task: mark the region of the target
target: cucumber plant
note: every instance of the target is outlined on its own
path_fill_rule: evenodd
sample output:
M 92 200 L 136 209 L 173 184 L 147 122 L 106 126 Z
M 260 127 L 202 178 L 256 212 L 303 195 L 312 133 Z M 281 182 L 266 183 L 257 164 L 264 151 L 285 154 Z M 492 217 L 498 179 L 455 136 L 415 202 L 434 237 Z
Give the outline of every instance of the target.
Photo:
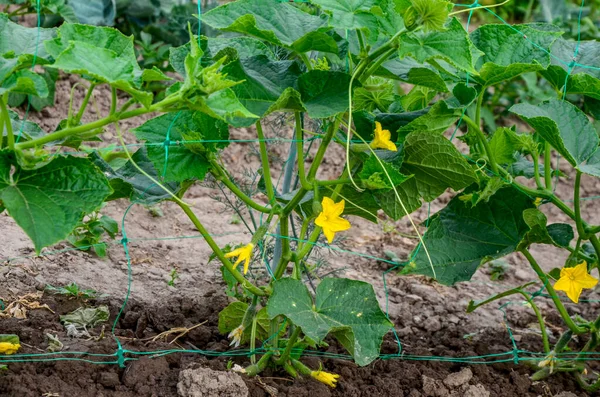
M 600 320 L 570 316 L 563 298 L 578 302 L 582 289 L 595 287 L 600 252 L 599 225 L 590 224 L 581 210 L 580 188 L 583 175 L 600 176 L 599 137 L 590 118 L 597 117 L 600 94 L 600 69 L 593 65 L 600 43 L 565 39 L 555 25 L 539 23 L 517 25 L 485 24 L 468 34 L 450 3 L 442 0 L 315 0 L 299 4 L 270 0 L 235 0 L 202 15 L 202 22 L 223 35 L 215 37 L 195 36 L 189 28 L 189 43 L 169 49 L 169 64 L 176 76 L 138 66 L 133 39 L 112 28 L 66 23 L 52 29 L 22 27 L 0 14 L 0 111 L 3 131 L 0 149 L 0 203 L 29 236 L 37 252 L 68 237 L 84 218 L 110 200 L 127 199 L 151 206 L 164 201 L 181 208 L 220 261 L 227 294 L 236 300 L 220 314 L 219 329 L 230 336 L 233 345 L 250 344 L 252 363 L 243 371 L 254 376 L 269 366 L 278 366 L 293 376 L 306 375 L 335 388 L 339 376 L 305 366 L 298 359 L 304 349 L 319 349 L 328 335 L 344 346 L 360 366 L 378 359 L 382 340 L 394 325 L 380 308 L 371 284 L 328 276 L 317 283 L 311 270 L 315 246 L 331 244 L 352 227 L 353 216 L 377 223 L 379 210 L 395 221 L 406 216 L 412 223 L 420 244 L 405 261 L 402 273 L 428 275 L 446 286 L 469 280 L 482 264 L 517 251 L 529 262 L 562 318 L 567 332 L 552 346 L 530 282 L 481 302 L 471 302 L 467 311 L 512 294 L 524 295 L 539 321 L 546 359 L 532 362 L 538 379 L 557 371 L 571 371 L 585 390 L 600 390 L 600 380 L 589 379 L 582 358 L 600 344 Z M 50 94 L 48 82 L 33 63 L 48 70 L 81 75 L 90 88 L 81 106 L 49 133 L 8 108 L 11 94 L 44 99 Z M 233 247 L 220 247 L 186 198 L 189 187 L 209 177 L 244 205 L 238 215 L 253 236 Z M 258 142 L 261 165 L 254 189 L 240 188 L 220 156 L 229 143 L 229 129 L 250 126 Z M 542 102 L 514 104 L 492 130 L 481 112 L 496 95 L 498 87 L 526 75 L 542 79 L 554 89 L 556 97 Z M 293 120 L 294 135 L 282 190 L 276 187 L 263 126 L 273 114 L 285 113 Z M 67 152 L 100 135 L 108 125 L 115 126 L 125 159 L 117 168 L 97 153 Z M 557 271 L 545 272 L 529 251 L 532 244 L 549 244 L 569 251 L 569 259 Z M 409 214 L 450 190 L 457 193 L 447 206 L 429 219 L 427 231 L 421 235 Z M 109 114 L 87 123 L 81 121 L 95 87 L 108 84 L 112 93 Z M 345 167 L 334 180 L 318 178 L 333 145 L 343 148 Z M 120 121 L 150 113 L 156 116 L 130 131 L 144 145 L 133 153 L 125 143 Z M 573 208 L 553 193 L 561 177 L 574 173 Z M 573 222 L 549 224 L 542 210 L 552 204 Z M 575 334 L 588 341 L 580 353 L 563 354 Z M 558 154 L 572 169 L 564 175 L 550 161 Z M 159 98 L 147 89 L 149 81 L 169 86 Z M 460 129 L 461 144 L 444 132 Z

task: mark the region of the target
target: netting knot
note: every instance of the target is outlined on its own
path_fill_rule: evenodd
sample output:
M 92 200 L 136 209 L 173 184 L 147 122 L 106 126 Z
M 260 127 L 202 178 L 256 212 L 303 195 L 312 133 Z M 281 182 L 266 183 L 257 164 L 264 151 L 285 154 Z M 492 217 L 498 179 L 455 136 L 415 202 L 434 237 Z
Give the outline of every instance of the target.
M 571 69 L 575 67 L 576 65 L 575 59 L 573 59 L 568 65 L 569 69 Z
M 168 138 L 166 138 L 163 144 L 166 148 L 167 147 L 171 145 L 171 140 Z
M 126 245 L 128 242 L 129 241 L 127 237 L 123 237 L 120 242 L 122 243 L 120 244 Z
M 519 363 L 519 353 L 517 349 L 513 349 L 512 351 L 513 355 L 513 361 L 515 365 L 518 365 Z
M 117 357 L 117 362 L 120 368 L 125 368 L 125 361 L 124 350 L 119 346 L 116 353 Z
M 478 0 L 475 0 L 472 4 L 467 7 L 472 8 L 479 6 L 479 4 Z

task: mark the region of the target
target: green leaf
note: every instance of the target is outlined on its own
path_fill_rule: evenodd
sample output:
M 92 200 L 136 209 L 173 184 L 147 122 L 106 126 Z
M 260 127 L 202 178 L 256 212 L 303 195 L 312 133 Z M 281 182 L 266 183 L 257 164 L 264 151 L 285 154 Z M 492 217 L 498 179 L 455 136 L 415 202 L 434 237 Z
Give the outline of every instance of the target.
M 48 87 L 44 78 L 37 74 L 28 70 L 18 70 L 11 75 L 0 85 L 0 95 L 7 93 L 18 93 L 37 96 L 44 98 L 49 95 Z
M 122 198 L 127 198 L 145 205 L 154 204 L 161 201 L 172 197 L 142 173 L 133 165 L 131 161 L 127 161 L 121 168 L 114 169 L 107 163 L 96 153 L 91 153 L 89 158 L 106 176 L 109 180 L 114 193 L 105 199 L 107 201 Z M 154 178 L 159 179 L 157 172 L 147 155 L 145 147 L 142 147 L 132 155 L 133 161 L 148 174 Z M 178 193 L 179 185 L 172 183 L 164 183 L 163 185 L 174 193 Z
M 523 238 L 519 245 L 518 249 L 526 248 L 533 244 L 547 244 L 556 246 L 560 248 L 568 247 L 570 242 L 575 237 L 571 225 L 558 223 L 547 226 L 547 216 L 536 208 L 532 208 L 523 211 L 523 218 L 527 225 L 530 229 Z
M 402 59 L 394 58 L 382 64 L 382 68 L 390 72 L 395 77 L 405 82 L 412 84 L 431 88 L 439 92 L 449 92 L 446 84 L 436 69 L 426 64 L 421 64 L 409 57 L 406 57 Z M 390 77 L 386 74 L 381 74 L 385 77 Z
M 114 1 L 110 0 L 88 0 L 84 1 L 70 1 L 68 6 L 72 7 L 74 14 L 80 23 L 91 25 L 113 25 L 116 14 L 116 5 Z
M 421 110 L 427 107 L 431 101 L 438 93 L 434 90 L 430 89 L 426 87 L 414 86 L 408 94 L 405 95 L 400 98 L 400 102 L 403 108 L 407 111 L 414 111 Z
M 550 65 L 547 70 L 539 72 L 557 91 L 565 91 L 565 81 L 566 83 L 566 94 L 583 95 L 591 98 L 600 99 L 600 78 L 598 78 L 586 73 L 571 74 L 567 76 L 567 72 L 560 66 Z
M 521 142 L 519 139 L 518 134 L 509 128 L 499 128 L 494 133 L 489 143 L 492 156 L 498 164 L 505 164 L 510 165 L 516 161 L 515 152 L 522 150 Z
M 48 54 L 41 43 L 52 38 L 56 35 L 55 29 L 39 28 L 28 28 L 12 22 L 6 14 L 0 14 L 0 32 L 2 32 L 2 40 L 0 40 L 0 55 L 13 52 L 16 57 L 24 54 L 33 55 L 37 54 L 37 58 L 43 60 L 48 58 Z M 29 61 L 29 67 L 33 63 Z
M 382 158 L 378 159 L 377 154 L 370 156 L 365 162 L 359 176 L 367 189 L 373 190 L 382 189 L 389 189 L 402 183 L 411 177 L 402 174 L 396 166 Z
M 349 29 L 375 29 L 377 26 L 377 21 L 375 16 L 372 12 L 372 7 L 378 5 L 378 2 L 374 0 L 312 0 L 312 3 L 318 5 L 323 9 L 331 12 L 330 24 L 336 28 Z
M 205 153 L 218 151 L 228 145 L 229 133 L 227 124 L 220 120 L 215 119 L 202 112 L 181 111 L 177 113 L 169 113 L 149 120 L 139 127 L 133 130 L 138 139 L 146 142 L 148 155 L 160 175 L 168 182 L 181 182 L 187 180 L 203 180 L 210 166 Z M 168 156 L 164 145 L 169 131 L 169 142 L 181 142 L 177 145 L 168 145 Z M 165 168 L 165 160 L 169 161 Z
M 456 85 L 453 89 L 453 94 L 460 104 L 464 106 L 468 106 L 474 101 L 477 96 L 477 91 L 475 88 L 467 86 L 466 84 L 461 82 Z
M 84 215 L 97 209 L 111 192 L 107 178 L 89 160 L 69 156 L 65 157 L 59 156 L 43 167 L 33 170 L 25 170 L 20 168 L 10 152 L 0 152 L 0 199 L 16 222 L 32 240 L 38 255 L 42 248 L 63 240 L 80 222 Z
M 408 124 L 398 129 L 399 139 L 400 140 L 411 132 L 420 131 L 427 131 L 431 133 L 438 133 L 440 134 L 444 132 L 457 121 L 462 114 L 462 110 L 459 108 L 450 108 L 446 102 L 442 100 L 437 102 L 424 114 Z
M 553 44 L 562 33 L 553 25 L 535 23 L 511 26 L 499 24 L 482 25 L 469 36 L 476 47 L 485 54 L 478 61 L 479 76 L 475 78 L 485 86 L 491 86 L 514 78 L 523 73 L 544 70 L 550 63 L 550 49 Z M 524 39 L 523 34 L 528 38 Z
M 219 313 L 218 326 L 219 332 L 222 334 L 227 334 L 236 328 L 241 325 L 245 313 L 248 308 L 248 304 L 243 302 L 238 301 L 230 304 Z M 268 317 L 266 308 L 263 308 L 256 313 L 257 322 L 256 333 L 257 339 L 263 341 L 269 338 L 270 328 L 270 321 Z M 242 343 L 248 343 L 250 340 L 251 329 L 245 329 L 242 338 Z
M 393 326 L 379 307 L 372 285 L 359 281 L 347 279 L 327 278 L 323 279 L 317 288 L 315 304 L 306 287 L 301 281 L 285 278 L 273 282 L 273 292 L 267 306 L 267 312 L 270 318 L 283 315 L 290 319 L 295 325 L 301 327 L 304 334 L 317 342 L 322 341 L 330 332 L 347 349 L 354 358 L 357 364 L 363 366 L 378 358 L 383 337 Z
M 443 136 L 428 132 L 415 132 L 408 135 L 404 144 L 404 158 L 400 171 L 406 175 L 413 175 L 420 196 L 426 201 L 431 201 L 439 196 L 448 188 L 458 191 L 472 184 L 475 180 L 475 174 L 467 161 L 451 142 Z
M 474 60 L 473 47 L 470 41 L 467 33 L 460 22 L 454 17 L 449 23 L 446 30 L 442 31 L 412 33 L 401 36 L 401 43 L 399 49 L 399 54 L 401 58 L 410 55 L 420 63 L 435 59 L 442 59 L 462 70 L 477 75 L 477 71 L 473 67 Z
M 116 88 L 127 92 L 144 105 L 149 106 L 152 101 L 152 94 L 138 89 L 142 79 L 142 72 L 137 62 L 133 44 L 133 37 L 127 37 L 115 29 L 104 27 L 97 27 L 85 25 L 69 24 L 62 24 L 58 31 L 58 37 L 53 40 L 46 41 L 44 45 L 49 54 L 56 59 L 52 67 L 71 73 L 76 73 L 92 77 L 96 80 L 110 84 Z
M 275 104 L 281 99 L 279 106 L 283 106 L 284 95 L 289 96 L 290 92 L 285 90 L 291 88 L 297 90 L 298 86 L 297 82 L 302 72 L 297 61 L 272 61 L 263 55 L 237 60 L 223 67 L 223 73 L 227 73 L 228 79 L 244 82 L 232 88 L 238 98 L 249 111 L 262 117 L 273 111 L 282 109 L 273 109 Z M 295 106 L 294 110 L 303 110 L 300 103 L 293 103 L 289 104 Z
M 374 196 L 384 212 L 395 221 L 419 209 L 422 205 L 422 201 L 420 196 L 416 179 L 413 177 L 395 188 L 402 203 L 399 202 L 395 192 L 393 190 L 385 191 L 378 191 L 374 192 Z
M 434 276 L 426 252 L 430 255 L 437 281 L 445 285 L 452 285 L 458 282 L 469 280 L 480 265 L 515 251 L 518 245 L 529 229 L 522 216 L 524 210 L 535 207 L 529 197 L 513 187 L 507 187 L 500 190 L 486 202 L 480 202 L 475 208 L 463 202 L 458 195 L 446 207 L 430 219 L 429 227 L 423 237 L 424 245 L 414 257 L 410 265 L 405 267 L 404 273 L 413 273 Z
M 215 28 L 228 32 L 235 32 L 250 35 L 274 44 L 292 49 L 298 52 L 304 52 L 312 50 L 333 53 L 337 53 L 338 48 L 334 39 L 325 33 L 330 30 L 326 19 L 311 15 L 285 2 L 280 2 L 276 0 L 240 0 L 216 8 L 203 15 L 203 22 Z
M 96 307 L 90 307 L 86 308 L 80 307 L 72 312 L 64 315 L 60 315 L 60 321 L 66 325 L 75 325 L 79 329 L 87 329 L 92 328 L 104 322 L 108 321 L 109 317 L 109 310 L 107 306 L 103 305 Z
M 254 124 L 259 117 L 247 109 L 239 100 L 231 88 L 227 88 L 213 93 L 204 98 L 204 106 L 199 106 L 198 110 L 202 111 L 215 118 L 220 119 L 235 127 L 246 127 Z
M 276 58 L 272 50 L 265 44 L 261 41 L 250 37 L 239 37 L 225 38 L 217 37 L 208 39 L 208 46 L 209 50 L 212 54 L 216 54 L 227 48 L 231 48 L 235 49 L 239 58 L 243 59 L 261 55 L 266 57 L 272 60 Z
M 308 114 L 311 118 L 327 118 L 346 111 L 348 108 L 348 92 L 351 76 L 342 72 L 335 72 L 327 71 L 313 70 L 306 73 L 302 74 L 298 80 L 299 91 L 304 105 L 307 110 Z
M 511 107 L 510 111 L 518 115 L 531 125 L 542 138 L 551 144 L 574 167 L 579 168 L 594 155 L 598 148 L 599 140 L 597 132 L 585 114 L 575 106 L 566 101 L 556 99 L 536 105 L 524 104 L 518 104 Z
M 29 120 L 22 120 L 17 113 L 9 109 L 9 116 L 13 131 L 17 136 L 21 130 L 21 141 L 27 141 L 33 139 L 39 138 L 45 135 L 45 131 L 37 124 Z M 2 129 L 2 135 L 4 138 L 7 134 L 6 128 L 3 124 Z

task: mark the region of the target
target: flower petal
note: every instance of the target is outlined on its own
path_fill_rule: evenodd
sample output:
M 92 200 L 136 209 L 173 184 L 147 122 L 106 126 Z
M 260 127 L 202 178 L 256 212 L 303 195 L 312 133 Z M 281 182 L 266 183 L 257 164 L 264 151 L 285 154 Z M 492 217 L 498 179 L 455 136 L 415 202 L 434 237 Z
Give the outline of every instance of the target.
M 566 292 L 567 295 L 574 303 L 578 303 L 579 299 L 580 294 L 581 296 L 582 289 L 580 286 L 575 283 L 572 283 L 571 288 L 567 291 Z
M 587 274 L 582 277 L 576 280 L 579 285 L 583 288 L 589 289 L 594 287 L 598 284 L 598 280 L 592 276 L 588 274 Z
M 345 219 L 339 217 L 333 220 L 329 219 L 327 227 L 330 229 L 335 232 L 339 232 L 347 230 L 351 228 L 351 225 L 349 221 Z
M 571 287 L 572 281 L 567 277 L 561 277 L 554 285 L 554 289 L 558 291 L 568 291 Z
M 320 227 L 326 227 L 328 220 L 328 218 L 322 211 L 317 218 L 315 220 L 315 224 Z
M 324 227 L 323 230 L 323 232 L 329 243 L 331 244 L 335 236 L 335 232 L 328 227 Z

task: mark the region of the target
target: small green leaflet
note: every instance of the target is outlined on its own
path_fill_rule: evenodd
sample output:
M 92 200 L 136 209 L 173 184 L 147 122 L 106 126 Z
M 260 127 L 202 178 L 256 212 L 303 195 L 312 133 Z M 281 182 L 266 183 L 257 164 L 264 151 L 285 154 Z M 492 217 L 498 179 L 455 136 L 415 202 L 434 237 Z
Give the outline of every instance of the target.
M 298 52 L 317 51 L 337 53 L 338 47 L 334 39 L 325 33 L 331 29 L 328 25 L 327 19 L 311 15 L 287 3 L 274 0 L 240 0 L 216 8 L 203 15 L 203 22 L 217 29 L 250 35 L 274 44 L 292 49 Z
M 181 111 L 177 113 L 169 113 L 150 120 L 133 130 L 138 139 L 146 142 L 148 156 L 151 160 L 157 172 L 162 176 L 165 170 L 164 179 L 168 182 L 181 182 L 185 180 L 203 180 L 210 166 L 205 154 L 224 148 L 228 145 L 229 132 L 227 124 L 221 120 L 215 119 L 202 112 Z M 164 145 L 169 130 L 170 132 L 168 149 Z M 165 160 L 168 157 L 168 166 L 165 168 Z M 171 142 L 181 142 L 172 146 Z
M 441 100 L 432 105 L 429 110 L 408 124 L 398 129 L 399 139 L 400 141 L 409 133 L 417 131 L 427 131 L 431 133 L 443 133 L 458 120 L 462 113 L 461 108 L 451 108 L 445 101 Z
M 422 64 L 407 56 L 402 59 L 393 58 L 383 63 L 382 68 L 378 70 L 377 74 L 386 77 L 397 78 L 411 84 L 432 88 L 441 92 L 449 92 L 446 84 L 436 69 L 426 64 Z M 387 71 L 393 76 L 389 76 L 387 73 L 379 73 L 383 69 Z
M 474 49 L 462 24 L 454 17 L 449 23 L 446 30 L 438 32 L 420 33 L 411 33 L 401 37 L 401 42 L 399 50 L 399 54 L 401 58 L 410 55 L 421 64 L 433 59 L 442 59 L 462 70 L 477 75 L 478 73 L 473 66 L 475 57 L 473 53 Z
M 554 99 L 536 106 L 529 104 L 518 104 L 511 107 L 510 111 L 518 115 L 534 128 L 538 134 L 548 142 L 573 166 L 583 172 L 593 175 L 600 176 L 600 165 L 596 154 L 599 144 L 599 140 L 597 132 L 585 114 L 575 106 L 566 101 Z
M 530 229 L 523 238 L 519 245 L 518 249 L 526 248 L 533 244 L 549 244 L 561 248 L 568 247 L 570 242 L 574 237 L 573 229 L 570 225 L 562 223 L 547 225 L 547 216 L 536 208 L 531 208 L 523 211 L 523 218 Z
M 43 167 L 33 170 L 24 170 L 17 165 L 11 153 L 5 151 L 0 153 L 0 199 L 17 223 L 33 241 L 37 254 L 43 248 L 63 240 L 77 225 L 84 215 L 97 209 L 112 191 L 106 178 L 101 171 L 88 160 L 69 156 L 65 157 L 59 156 Z
M 359 176 L 367 189 L 373 190 L 384 189 L 388 190 L 395 186 L 399 185 L 411 177 L 402 174 L 394 164 L 382 158 L 378 159 L 377 154 L 370 156 L 365 162 Z M 389 179 L 393 182 L 391 184 Z
M 89 158 L 107 177 L 114 192 L 105 201 L 123 198 L 129 198 L 133 201 L 148 205 L 153 204 L 172 197 L 167 192 L 143 174 L 129 160 L 118 169 L 114 169 L 96 153 L 91 153 Z M 132 156 L 133 161 L 143 170 L 155 179 L 159 179 L 158 173 L 147 155 L 145 146 L 136 151 Z M 164 183 L 163 185 L 173 193 L 178 193 L 179 185 L 175 183 Z
M 241 325 L 245 313 L 248 308 L 248 303 L 237 301 L 230 304 L 219 313 L 218 326 L 219 332 L 222 334 L 226 334 Z M 263 341 L 269 338 L 270 325 L 270 321 L 268 317 L 266 308 L 263 308 L 256 313 L 257 323 L 256 335 L 257 339 Z M 249 328 L 243 331 L 242 343 L 247 343 L 250 339 L 251 330 Z
M 362 366 L 367 365 L 378 358 L 383 337 L 393 326 L 379 307 L 372 285 L 364 282 L 354 280 L 337 278 L 324 278 L 317 288 L 315 304 L 306 286 L 301 281 L 288 278 L 284 278 L 273 282 L 273 293 L 270 298 L 267 307 L 267 312 L 270 318 L 283 315 L 290 319 L 295 325 L 301 327 L 304 334 L 308 337 L 318 342 L 322 340 L 330 333 L 351 353 L 357 364 Z
M 430 219 L 429 227 L 423 236 L 423 242 L 427 249 L 436 272 L 436 280 L 445 285 L 452 285 L 458 282 L 470 280 L 472 276 L 480 265 L 515 251 L 529 228 L 522 215 L 526 209 L 535 207 L 532 199 L 513 187 L 505 187 L 492 196 L 487 202 L 483 201 L 474 207 L 462 201 L 458 195 L 445 208 Z M 413 253 L 412 262 L 406 266 L 403 272 L 421 274 L 432 277 L 433 275 L 430 262 L 425 251 L 422 247 L 417 253 Z

